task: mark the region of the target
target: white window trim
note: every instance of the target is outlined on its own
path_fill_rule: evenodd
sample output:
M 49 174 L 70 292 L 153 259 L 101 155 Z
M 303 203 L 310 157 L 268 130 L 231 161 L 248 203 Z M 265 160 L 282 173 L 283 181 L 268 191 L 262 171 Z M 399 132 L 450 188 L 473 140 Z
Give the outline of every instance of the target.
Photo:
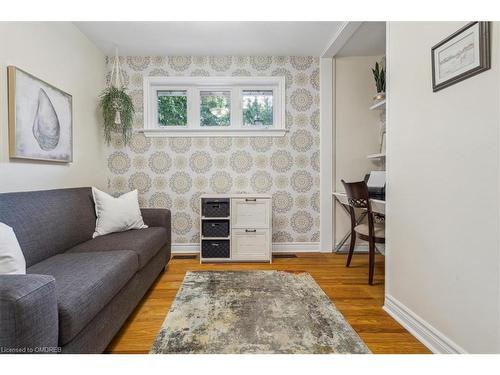
M 288 131 L 285 125 L 285 77 L 274 77 L 145 77 L 143 82 L 144 112 L 144 128 L 137 131 L 143 133 L 148 137 L 263 137 L 284 136 Z M 242 103 L 242 90 L 273 89 L 273 128 L 248 128 L 243 126 Z M 231 90 L 231 127 L 201 127 L 199 116 L 199 90 Z M 156 92 L 158 89 L 171 90 L 187 90 L 188 100 L 188 123 L 186 127 L 182 128 L 176 126 L 159 128 L 157 124 Z

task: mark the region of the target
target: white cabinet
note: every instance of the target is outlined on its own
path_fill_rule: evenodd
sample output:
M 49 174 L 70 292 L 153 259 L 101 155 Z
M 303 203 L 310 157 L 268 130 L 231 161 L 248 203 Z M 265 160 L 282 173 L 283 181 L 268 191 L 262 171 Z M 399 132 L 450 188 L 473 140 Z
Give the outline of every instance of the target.
M 201 228 L 208 228 L 205 234 L 202 230 L 200 238 L 200 262 L 263 261 L 272 262 L 272 201 L 271 196 L 263 195 L 239 194 L 235 195 L 204 195 L 200 197 L 201 212 L 213 212 L 218 217 L 210 217 L 204 214 L 201 218 Z M 227 234 L 224 232 L 216 237 L 208 235 L 212 230 L 211 223 L 217 223 L 220 229 L 227 224 L 230 230 Z M 225 217 L 211 206 L 216 203 L 220 204 L 229 201 L 229 215 Z M 229 251 L 222 251 L 229 246 Z M 203 205 L 207 205 L 206 210 Z

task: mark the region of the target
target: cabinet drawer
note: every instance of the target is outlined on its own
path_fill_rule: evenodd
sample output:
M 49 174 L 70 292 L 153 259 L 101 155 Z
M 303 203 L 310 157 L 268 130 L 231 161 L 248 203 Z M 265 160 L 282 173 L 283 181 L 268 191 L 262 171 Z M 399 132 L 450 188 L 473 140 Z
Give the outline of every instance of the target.
M 202 216 L 207 217 L 230 217 L 230 199 L 226 198 L 221 199 L 213 198 L 203 198 L 201 201 Z
M 230 258 L 230 240 L 202 240 L 202 258 Z
M 202 237 L 229 237 L 229 220 L 204 220 L 202 223 Z
M 269 229 L 234 229 L 232 232 L 231 251 L 233 260 L 245 260 L 249 261 L 256 260 L 270 260 L 271 252 L 271 234 Z
M 239 198 L 231 200 L 231 210 L 232 228 L 270 228 L 271 212 L 271 199 L 255 198 Z

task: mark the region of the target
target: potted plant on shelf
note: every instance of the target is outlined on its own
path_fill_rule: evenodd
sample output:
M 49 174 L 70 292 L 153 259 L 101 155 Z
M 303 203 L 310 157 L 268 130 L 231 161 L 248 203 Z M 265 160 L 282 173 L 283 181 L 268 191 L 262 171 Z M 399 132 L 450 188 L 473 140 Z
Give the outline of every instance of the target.
M 117 51 L 116 53 L 110 78 L 109 86 L 100 94 L 100 107 L 103 113 L 105 141 L 110 144 L 112 133 L 120 133 L 126 145 L 131 137 L 132 131 L 133 117 L 135 112 L 132 100 L 126 91 L 126 86 L 123 84 L 122 73 Z
M 385 99 L 385 88 L 386 90 L 385 81 L 385 71 L 381 64 L 377 63 L 375 64 L 375 68 L 372 68 L 372 71 L 376 86 L 377 92 L 378 93 L 374 96 L 374 100 L 377 101 Z

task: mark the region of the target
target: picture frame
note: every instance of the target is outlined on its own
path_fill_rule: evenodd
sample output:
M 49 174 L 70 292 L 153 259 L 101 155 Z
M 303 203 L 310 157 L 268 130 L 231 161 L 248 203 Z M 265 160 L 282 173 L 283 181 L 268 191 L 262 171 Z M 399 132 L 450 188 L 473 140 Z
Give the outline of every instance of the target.
M 469 23 L 431 48 L 432 72 L 432 79 L 433 91 L 435 92 L 455 84 L 487 70 L 491 68 L 490 39 L 490 23 L 476 21 Z
M 9 144 L 9 155 L 11 159 L 23 159 L 62 163 L 71 163 L 73 159 L 73 102 L 72 95 L 14 66 L 7 66 Z

